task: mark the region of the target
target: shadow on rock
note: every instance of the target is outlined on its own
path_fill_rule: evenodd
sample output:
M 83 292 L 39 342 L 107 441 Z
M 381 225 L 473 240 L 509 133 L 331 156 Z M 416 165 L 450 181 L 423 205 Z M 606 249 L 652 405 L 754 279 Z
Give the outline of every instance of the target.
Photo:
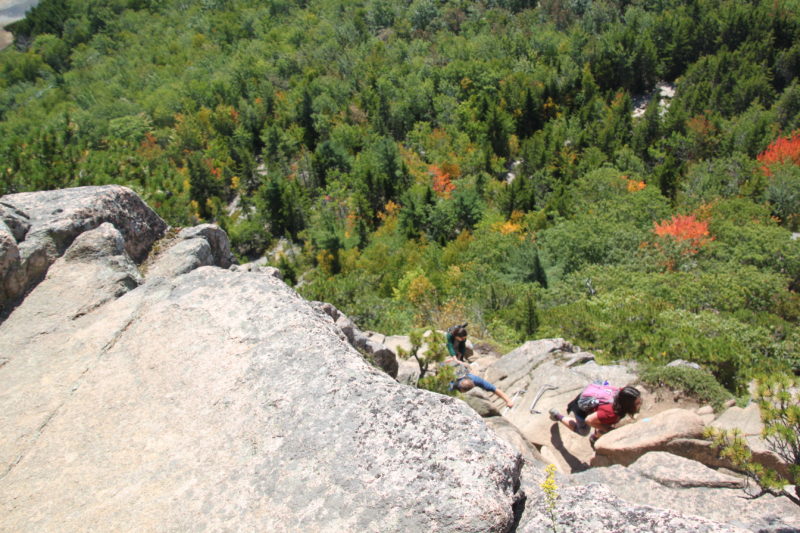
M 590 466 L 571 453 L 565 446 L 560 434 L 560 428 L 558 424 L 553 424 L 550 431 L 551 435 L 551 441 L 552 445 L 561 455 L 570 467 L 572 472 L 579 472 L 584 471 L 590 468 Z

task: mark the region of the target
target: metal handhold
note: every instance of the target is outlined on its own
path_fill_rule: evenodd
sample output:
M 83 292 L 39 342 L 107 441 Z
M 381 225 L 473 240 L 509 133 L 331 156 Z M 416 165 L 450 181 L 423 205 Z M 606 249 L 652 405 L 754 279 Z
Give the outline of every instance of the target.
M 536 396 L 533 401 L 529 410 L 531 414 L 540 414 L 540 411 L 533 409 L 542 395 L 545 391 L 550 390 L 555 390 L 559 387 L 547 384 L 540 387 L 540 388 Z
M 526 388 L 516 391 L 512 397 L 511 402 L 514 403 L 516 399 L 519 395 L 524 395 L 527 391 L 528 390 Z M 506 414 L 511 408 L 507 406 L 503 410 L 502 414 Z

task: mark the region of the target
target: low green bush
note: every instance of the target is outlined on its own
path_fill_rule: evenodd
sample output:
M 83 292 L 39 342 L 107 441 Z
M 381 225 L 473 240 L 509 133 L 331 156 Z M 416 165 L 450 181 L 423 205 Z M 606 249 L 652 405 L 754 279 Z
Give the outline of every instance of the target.
M 664 386 L 674 389 L 678 389 L 683 391 L 700 402 L 710 404 L 716 411 L 720 411 L 726 401 L 734 397 L 710 373 L 704 370 L 683 366 L 668 367 L 664 366 L 646 368 L 640 375 L 641 382 L 655 386 Z

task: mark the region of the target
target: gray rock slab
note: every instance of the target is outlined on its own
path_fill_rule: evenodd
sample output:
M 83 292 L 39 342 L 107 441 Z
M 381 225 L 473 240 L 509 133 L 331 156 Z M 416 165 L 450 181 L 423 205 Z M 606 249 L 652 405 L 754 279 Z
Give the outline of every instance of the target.
M 750 436 L 760 436 L 763 426 L 761 421 L 760 410 L 757 404 L 753 402 L 743 408 L 735 406 L 729 408 L 719 415 L 712 425 L 712 427 L 725 430 L 737 429 L 741 431 L 743 435 Z
M 127 319 L 108 314 L 100 315 L 98 311 L 139 285 L 141 278 L 133 262 L 129 259 L 122 246 L 120 233 L 107 223 L 78 237 L 65 255 L 53 264 L 46 277 L 0 326 L 0 350 L 7 362 L 0 367 L 0 460 L 0 479 L 24 457 L 50 420 L 62 407 L 89 367 L 96 362 L 104 346 L 112 342 L 116 331 L 122 328 Z
M 529 341 L 500 358 L 487 372 L 487 377 L 490 381 L 504 383 L 507 388 L 521 381 L 527 385 L 531 373 L 535 371 L 538 366 L 546 361 L 552 361 L 554 357 L 566 354 L 566 360 L 572 357 L 574 347 L 563 339 L 541 339 L 533 341 Z
M 718 429 L 729 431 L 736 429 L 741 432 L 753 454 L 753 460 L 769 468 L 776 470 L 784 477 L 790 477 L 789 466 L 784 460 L 769 447 L 768 443 L 762 438 L 761 433 L 764 426 L 761 420 L 760 409 L 757 403 L 752 402 L 743 408 L 736 406 L 729 407 L 709 425 Z
M 586 383 L 590 383 L 596 381 L 608 381 L 613 385 L 622 387 L 630 384 L 638 380 L 638 376 L 635 371 L 635 363 L 631 362 L 626 364 L 606 365 L 601 365 L 594 361 L 589 361 L 582 365 L 576 366 L 572 369 L 578 374 L 584 376 Z
M 505 440 L 517 450 L 527 462 L 542 464 L 546 462 L 544 458 L 538 450 L 528 442 L 515 426 L 502 416 L 491 416 L 493 417 L 484 418 L 484 422 L 499 436 Z
M 663 452 L 647 452 L 628 467 L 643 476 L 667 487 L 679 488 L 696 487 L 719 488 L 743 488 L 745 479 L 720 472 L 708 467 L 700 462 Z
M 499 360 L 499 357 L 495 355 L 481 355 L 480 357 L 476 357 L 474 361 L 471 362 L 471 366 L 479 371 L 477 372 L 485 373 L 488 368 L 497 361 Z
M 754 500 L 747 498 L 742 489 L 698 487 L 676 489 L 647 478 L 631 468 L 616 465 L 608 467 L 591 469 L 571 476 L 570 481 L 583 487 L 593 483 L 605 485 L 616 496 L 631 505 L 644 505 L 667 510 L 671 513 L 680 513 L 686 516 L 697 516 L 698 527 L 707 520 L 725 524 L 723 531 L 773 531 L 777 532 L 796 531 L 800 526 L 800 518 L 795 505 L 785 498 L 766 495 Z M 649 532 L 655 529 L 645 528 Z M 685 532 L 690 529 L 678 529 Z
M 574 475 L 568 478 L 560 477 L 556 479 L 558 497 L 552 515 L 548 511 L 548 502 L 539 485 L 544 478 L 542 471 L 537 471 L 533 480 L 529 480 L 529 469 L 522 471 L 525 479 L 523 486 L 528 497 L 525 503 L 525 510 L 518 532 L 523 533 L 551 533 L 555 530 L 561 532 L 605 533 L 610 531 L 624 533 L 656 532 L 661 533 L 744 533 L 750 529 L 714 520 L 690 512 L 689 508 L 681 511 L 621 497 L 616 491 L 616 486 L 604 482 L 597 482 L 591 477 L 582 477 L 588 473 Z M 555 526 L 550 518 L 555 518 Z M 615 467 L 624 471 L 624 467 Z M 595 469 L 605 471 L 611 469 Z
M 726 459 L 721 457 L 710 441 L 699 439 L 677 438 L 659 447 L 660 450 L 698 461 L 710 467 L 736 470 L 736 466 Z M 754 461 L 776 471 L 785 478 L 790 479 L 791 474 L 787 464 L 783 462 L 779 456 L 771 451 L 751 451 Z
M 515 519 L 512 507 L 517 500 L 521 456 L 493 432 L 461 401 L 403 386 L 365 362 L 355 350 L 340 339 L 332 322 L 324 320 L 286 285 L 273 278 L 204 266 L 180 277 L 151 281 L 103 306 L 102 320 L 90 321 L 94 312 L 75 322 L 69 335 L 63 335 L 56 320 L 51 331 L 42 331 L 28 349 L 25 365 L 44 369 L 19 383 L 20 369 L 9 372 L 16 359 L 0 367 L 0 389 L 4 406 L 16 404 L 24 394 L 34 394 L 43 380 L 60 389 L 52 402 L 38 402 L 36 409 L 3 409 L 3 464 L 8 465 L 0 480 L 0 529 L 18 532 L 95 530 L 112 531 L 509 531 Z M 63 368 L 55 373 L 52 358 Z

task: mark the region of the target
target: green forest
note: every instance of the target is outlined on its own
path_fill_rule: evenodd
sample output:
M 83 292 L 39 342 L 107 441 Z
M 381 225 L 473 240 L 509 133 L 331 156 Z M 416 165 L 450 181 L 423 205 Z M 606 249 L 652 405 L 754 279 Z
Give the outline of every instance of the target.
M 0 194 L 108 183 L 128 185 L 174 227 L 213 221 L 226 230 L 241 262 L 267 256 L 303 297 L 331 302 L 364 328 L 391 334 L 468 322 L 471 335 L 506 348 L 534 338 L 563 337 L 606 360 L 636 360 L 653 369 L 677 358 L 697 362 L 730 392 L 741 393 L 758 373 L 800 373 L 800 241 L 792 237 L 800 228 L 800 0 L 205 0 L 43 0 L 11 28 L 16 42 L 0 54 Z

